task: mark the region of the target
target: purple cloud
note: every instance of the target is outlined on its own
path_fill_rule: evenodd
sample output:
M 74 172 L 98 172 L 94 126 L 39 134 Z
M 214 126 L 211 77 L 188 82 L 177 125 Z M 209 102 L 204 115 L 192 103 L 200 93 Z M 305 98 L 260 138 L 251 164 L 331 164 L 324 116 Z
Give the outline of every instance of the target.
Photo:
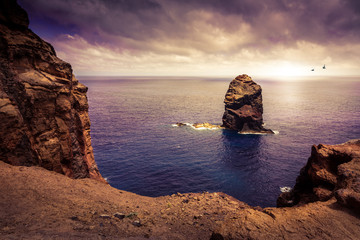
M 75 1 L 69 0 L 19 0 L 20 4 L 28 11 L 30 18 L 30 27 L 41 36 L 45 37 L 49 42 L 56 42 L 60 35 L 68 35 L 83 39 L 91 45 L 105 47 L 111 49 L 119 54 L 125 51 L 135 54 L 179 55 L 188 58 L 202 57 L 220 59 L 234 59 L 240 56 L 252 57 L 260 54 L 264 58 L 272 59 L 279 58 L 287 54 L 279 52 L 285 49 L 296 49 L 306 46 L 306 51 L 322 46 L 320 59 L 345 59 L 347 50 L 342 50 L 336 47 L 359 43 L 360 35 L 360 4 L 358 0 L 330 0 L 321 2 L 316 0 L 301 1 L 293 0 L 226 0 L 79 0 Z M 308 53 L 309 59 L 302 59 L 309 62 L 312 51 Z M 325 54 L 328 49 L 329 55 Z

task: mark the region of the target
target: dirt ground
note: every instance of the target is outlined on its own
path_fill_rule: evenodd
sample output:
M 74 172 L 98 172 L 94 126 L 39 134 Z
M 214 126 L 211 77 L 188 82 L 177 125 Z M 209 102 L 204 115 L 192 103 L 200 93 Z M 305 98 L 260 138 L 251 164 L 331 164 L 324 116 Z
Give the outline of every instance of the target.
M 155 198 L 146 197 L 116 189 L 95 180 L 87 179 L 74 180 L 57 173 L 48 171 L 39 167 L 12 166 L 0 161 L 0 239 L 190 239 L 322 239 L 360 239 L 360 221 L 359 216 L 338 205 L 334 199 L 326 202 L 318 202 L 298 207 L 286 208 L 254 208 L 223 193 L 194 193 L 178 194 Z

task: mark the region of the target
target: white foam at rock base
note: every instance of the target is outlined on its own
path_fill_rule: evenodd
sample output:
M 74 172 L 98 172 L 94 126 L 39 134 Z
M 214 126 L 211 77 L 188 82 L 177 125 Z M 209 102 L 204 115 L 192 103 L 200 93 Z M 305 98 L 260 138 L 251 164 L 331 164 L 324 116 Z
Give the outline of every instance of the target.
M 285 187 L 280 187 L 280 190 L 282 193 L 289 192 L 293 189 L 291 187 L 283 186 Z

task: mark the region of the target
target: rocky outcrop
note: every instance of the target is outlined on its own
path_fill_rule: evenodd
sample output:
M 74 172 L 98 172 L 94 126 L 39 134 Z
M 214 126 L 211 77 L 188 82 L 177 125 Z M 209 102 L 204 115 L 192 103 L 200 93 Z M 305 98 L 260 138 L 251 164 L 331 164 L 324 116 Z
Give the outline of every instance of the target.
M 301 204 L 318 201 L 327 201 L 333 197 L 337 198 L 337 202 L 347 207 L 360 211 L 360 140 L 353 140 L 346 143 L 337 145 L 325 145 L 321 144 L 312 146 L 311 155 L 305 167 L 301 169 L 300 174 L 296 181 L 296 184 L 291 192 L 281 194 L 277 202 L 277 206 L 292 206 L 297 204 Z
M 223 127 L 233 130 L 237 130 L 241 133 L 275 133 L 269 129 L 265 129 L 263 126 L 263 120 L 262 116 L 263 112 L 262 97 L 262 91 L 261 87 L 252 80 L 250 76 L 244 74 L 236 77 L 230 84 L 224 100 L 225 106 L 225 111 L 222 119 L 223 123 Z
M 195 129 L 201 130 L 204 129 L 214 130 L 219 129 L 223 129 L 223 127 L 219 125 L 213 124 L 207 122 L 199 123 L 189 124 L 191 123 L 186 123 L 176 122 L 178 123 L 172 125 L 175 127 L 180 127 L 189 126 Z
M 208 129 L 212 130 L 213 129 L 221 129 L 223 128 L 219 125 L 213 124 L 206 122 L 202 123 L 196 123 L 192 124 L 192 127 L 196 129 Z
M 0 129 L 0 160 L 15 165 L 23 165 L 27 166 L 36 165 L 75 178 L 93 178 L 104 182 L 99 172 L 94 158 L 90 135 L 90 123 L 88 115 L 88 104 L 86 95 L 87 87 L 77 81 L 72 72 L 71 66 L 57 57 L 53 47 L 33 33 L 28 27 L 29 22 L 26 12 L 13 0 L 1 0 L 0 5 Z

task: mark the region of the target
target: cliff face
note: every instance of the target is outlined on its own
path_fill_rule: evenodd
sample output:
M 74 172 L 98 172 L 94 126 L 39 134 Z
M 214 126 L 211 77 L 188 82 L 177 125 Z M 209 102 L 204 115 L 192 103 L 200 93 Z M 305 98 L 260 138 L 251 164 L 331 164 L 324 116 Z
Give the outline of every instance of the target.
M 297 204 L 301 204 L 318 201 L 326 201 L 334 197 L 336 198 L 338 203 L 347 207 L 360 211 L 360 140 L 353 140 L 346 143 L 337 145 L 325 145 L 321 144 L 313 146 L 311 155 L 305 167 L 301 169 L 300 174 L 296 181 L 294 188 L 291 193 L 285 193 L 281 194 L 278 200 L 278 206 L 292 206 Z
M 71 66 L 57 57 L 53 47 L 41 39 L 28 28 L 29 21 L 26 12 L 13 0 L 1 0 L 0 5 L 0 117 L 0 160 L 15 165 L 23 165 L 27 166 L 36 165 L 75 178 L 92 178 L 103 181 L 96 164 L 94 158 L 90 135 L 90 123 L 88 115 L 88 106 L 86 94 L 88 88 L 77 81 L 72 72 Z
M 223 123 L 223 127 L 230 129 L 239 131 L 241 133 L 275 133 L 271 130 L 263 128 L 263 120 L 262 116 L 263 112 L 262 97 L 262 90 L 259 84 L 256 84 L 248 75 L 244 74 L 236 77 L 230 84 L 224 100 L 225 106 L 225 111 L 222 119 Z

